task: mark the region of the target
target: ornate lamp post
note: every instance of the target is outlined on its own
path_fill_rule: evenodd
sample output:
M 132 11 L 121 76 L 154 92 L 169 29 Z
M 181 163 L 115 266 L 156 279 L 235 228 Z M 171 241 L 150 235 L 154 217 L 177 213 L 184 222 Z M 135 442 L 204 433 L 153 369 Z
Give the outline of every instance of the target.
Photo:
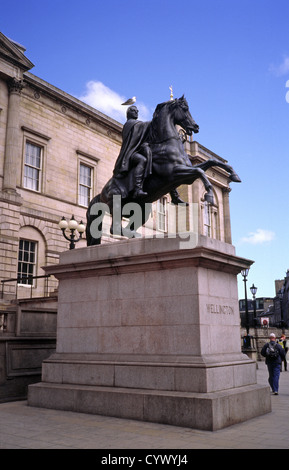
M 244 347 L 247 348 L 251 348 L 251 339 L 249 333 L 249 325 L 248 306 L 247 293 L 247 289 L 246 285 L 249 268 L 245 268 L 241 271 L 241 275 L 243 276 L 244 285 L 245 297 L 245 302 L 246 322 L 246 327 L 247 335 L 248 336 L 244 337 Z
M 253 298 L 254 315 L 254 323 L 255 327 L 257 326 L 256 309 L 256 297 L 257 287 L 253 284 L 250 288 Z
M 253 283 L 251 287 L 250 286 L 251 293 L 253 297 L 254 318 L 255 338 L 255 346 L 257 354 L 257 359 L 259 359 L 258 352 L 257 332 L 257 322 L 256 305 L 256 296 L 257 288 Z
M 80 224 L 74 219 L 74 215 L 73 214 L 71 218 L 68 223 L 63 215 L 62 219 L 61 219 L 59 223 L 59 226 L 62 231 L 64 238 L 70 242 L 69 250 L 70 248 L 70 250 L 75 248 L 75 244 L 81 239 L 83 234 L 85 230 L 85 226 L 81 220 Z M 67 228 L 70 230 L 70 234 L 68 237 L 65 232 Z M 78 238 L 75 238 L 75 231 L 77 230 L 79 234 Z

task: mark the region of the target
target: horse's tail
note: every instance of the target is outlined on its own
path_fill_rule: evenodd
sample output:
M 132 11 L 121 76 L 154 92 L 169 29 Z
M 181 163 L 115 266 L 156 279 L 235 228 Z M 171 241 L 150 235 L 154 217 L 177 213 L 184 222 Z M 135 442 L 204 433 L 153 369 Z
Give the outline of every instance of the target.
M 92 216 L 90 212 L 91 210 L 92 205 L 98 202 L 100 202 L 100 194 L 99 194 L 93 198 L 90 202 L 86 213 L 87 224 L 86 225 L 86 236 L 87 246 L 89 246 L 96 245 L 101 243 L 101 237 L 99 238 L 94 238 L 91 234 L 91 224 L 95 218 L 97 216 Z

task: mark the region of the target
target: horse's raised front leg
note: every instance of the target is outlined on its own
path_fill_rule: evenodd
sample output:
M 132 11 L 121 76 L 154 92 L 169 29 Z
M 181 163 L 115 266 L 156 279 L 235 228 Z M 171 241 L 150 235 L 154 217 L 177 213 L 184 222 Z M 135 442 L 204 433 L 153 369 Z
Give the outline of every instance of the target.
M 199 168 L 200 169 L 198 169 L 200 173 L 199 178 L 202 180 L 206 190 L 205 196 L 204 197 L 205 201 L 206 201 L 211 204 L 214 204 L 214 200 L 213 189 L 212 185 L 208 179 L 204 171 Z
M 241 181 L 240 177 L 236 174 L 234 170 L 232 168 L 232 173 L 230 175 L 230 177 L 229 177 L 232 182 L 241 182 Z
M 204 197 L 207 202 L 214 205 L 213 187 L 206 175 L 204 170 L 198 165 L 190 167 L 186 166 L 178 166 L 174 168 L 174 175 L 176 179 L 182 178 L 182 182 L 179 184 L 191 184 L 197 179 L 201 179 L 206 189 L 206 193 Z
M 230 165 L 226 164 L 214 159 L 211 159 L 199 164 L 194 167 L 199 168 L 205 171 L 210 168 L 216 166 L 222 168 L 230 174 L 229 179 L 233 182 L 241 182 L 241 179 Z

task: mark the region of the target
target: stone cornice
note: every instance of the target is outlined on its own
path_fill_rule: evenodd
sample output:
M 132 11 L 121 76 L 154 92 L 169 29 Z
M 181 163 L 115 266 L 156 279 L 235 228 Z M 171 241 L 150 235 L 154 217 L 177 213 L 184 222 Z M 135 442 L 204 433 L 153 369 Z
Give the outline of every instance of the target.
M 111 130 L 120 135 L 122 130 L 123 125 L 92 107 L 74 97 L 32 74 L 30 72 L 26 72 L 23 77 L 25 82 L 39 91 L 57 101 L 61 101 L 68 106 L 76 110 L 78 113 L 82 113 L 86 116 L 91 118 L 96 121 L 103 126 Z
M 155 239 L 138 239 L 106 245 L 78 249 L 62 253 L 59 265 L 48 266 L 43 268 L 47 274 L 52 274 L 58 279 L 67 278 L 89 277 L 99 275 L 109 275 L 138 272 L 171 269 L 182 267 L 202 267 L 228 273 L 239 274 L 243 268 L 250 266 L 254 262 L 234 255 L 234 246 L 219 242 L 211 246 L 202 235 L 196 244 L 188 240 L 188 248 L 185 248 L 186 242 L 180 238 L 159 240 Z

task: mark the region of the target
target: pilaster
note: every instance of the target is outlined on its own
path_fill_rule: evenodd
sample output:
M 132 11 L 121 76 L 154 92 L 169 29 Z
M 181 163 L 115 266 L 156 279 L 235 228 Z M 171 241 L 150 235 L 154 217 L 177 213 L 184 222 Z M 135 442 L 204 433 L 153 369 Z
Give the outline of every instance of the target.
M 230 215 L 229 194 L 231 190 L 230 188 L 224 188 L 223 191 L 223 201 L 224 221 L 224 226 L 225 238 L 224 242 L 232 244 L 231 226 Z
M 16 192 L 17 178 L 17 170 L 19 166 L 20 156 L 20 135 L 19 116 L 21 92 L 23 85 L 23 81 L 13 78 L 8 83 L 9 93 L 8 116 L 7 121 L 5 150 L 4 171 L 3 191 Z
M 0 279 L 16 278 L 17 274 L 18 249 L 19 241 L 20 215 L 20 211 L 23 201 L 19 194 L 14 191 L 0 191 Z M 16 286 L 15 282 L 6 286 L 5 293 L 11 295 L 15 293 Z

